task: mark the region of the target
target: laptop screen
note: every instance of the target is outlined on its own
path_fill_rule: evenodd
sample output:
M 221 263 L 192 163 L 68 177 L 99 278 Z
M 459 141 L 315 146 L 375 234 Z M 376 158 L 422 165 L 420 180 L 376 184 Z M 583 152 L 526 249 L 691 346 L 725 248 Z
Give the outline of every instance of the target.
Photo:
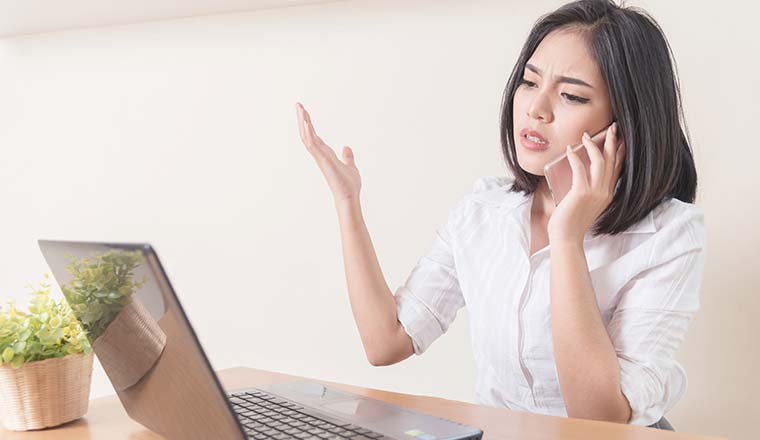
M 153 249 L 148 244 L 113 244 L 40 240 L 39 245 L 55 279 L 75 314 L 86 330 L 94 352 L 114 387 L 129 416 L 144 426 L 169 439 L 240 439 L 245 437 L 238 421 L 232 411 L 222 387 L 213 371 Z

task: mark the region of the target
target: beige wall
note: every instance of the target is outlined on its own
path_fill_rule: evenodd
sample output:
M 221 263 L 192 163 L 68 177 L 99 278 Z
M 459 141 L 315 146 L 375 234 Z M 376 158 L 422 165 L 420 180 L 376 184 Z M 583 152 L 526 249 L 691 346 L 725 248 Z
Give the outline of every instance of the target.
M 468 315 L 463 310 L 450 330 L 424 354 L 392 367 L 373 368 L 366 362 L 346 295 L 336 218 L 326 184 L 298 139 L 293 102 L 305 102 L 325 140 L 335 146 L 352 145 L 363 177 L 365 216 L 390 287 L 402 283 L 452 206 L 478 176 L 503 173 L 498 142 L 499 101 L 506 78 L 533 21 L 560 1 L 356 1 L 56 33 L 0 40 L 0 181 L 3 219 L 0 286 L 3 298 L 24 299 L 22 286 L 47 270 L 34 242 L 40 237 L 118 241 L 145 240 L 155 243 L 216 368 L 243 365 L 368 386 L 472 401 L 475 371 L 468 339 Z M 757 280 L 760 214 L 754 179 L 760 158 L 752 130 L 758 117 L 757 42 L 750 2 L 661 1 L 633 2 L 650 10 L 668 34 L 677 58 L 700 178 L 698 202 L 705 207 L 709 238 L 702 304 L 679 356 L 689 375 L 688 394 L 668 416 L 678 430 L 751 439 L 757 405 L 758 321 L 752 317 L 760 307 Z M 95 373 L 94 396 L 113 392 L 100 368 Z

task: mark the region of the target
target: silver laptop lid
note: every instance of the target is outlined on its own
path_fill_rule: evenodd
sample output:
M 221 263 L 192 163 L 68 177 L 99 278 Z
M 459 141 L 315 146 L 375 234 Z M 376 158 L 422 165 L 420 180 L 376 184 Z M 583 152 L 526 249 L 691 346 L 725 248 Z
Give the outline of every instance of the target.
M 168 439 L 244 439 L 245 435 L 209 362 L 152 247 L 148 244 L 114 244 L 39 240 L 39 246 L 55 278 L 75 314 L 87 330 L 93 349 L 115 389 L 120 400 L 131 418 Z

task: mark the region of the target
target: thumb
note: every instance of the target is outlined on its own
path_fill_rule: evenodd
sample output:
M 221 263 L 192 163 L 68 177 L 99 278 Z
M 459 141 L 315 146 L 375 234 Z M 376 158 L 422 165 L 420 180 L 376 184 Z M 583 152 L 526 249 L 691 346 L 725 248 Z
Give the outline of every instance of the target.
M 345 146 L 344 145 L 342 153 L 344 162 L 347 165 L 356 167 L 355 162 L 355 161 L 353 152 L 351 148 L 347 146 Z

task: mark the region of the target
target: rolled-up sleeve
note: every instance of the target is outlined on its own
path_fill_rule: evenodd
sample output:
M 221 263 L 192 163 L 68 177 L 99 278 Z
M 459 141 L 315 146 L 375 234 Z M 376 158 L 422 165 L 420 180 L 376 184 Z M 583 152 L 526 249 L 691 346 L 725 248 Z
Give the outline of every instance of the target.
M 432 246 L 427 254 L 420 258 L 403 285 L 399 286 L 394 293 L 399 321 L 412 340 L 415 354 L 421 354 L 440 336 L 445 333 L 456 316 L 457 312 L 465 303 L 458 280 L 452 244 L 456 227 L 461 218 L 466 200 L 462 199 L 455 207 L 450 210 L 447 221 L 437 229 Z
M 623 288 L 619 303 L 608 325 L 608 332 L 616 351 L 620 369 L 621 390 L 629 402 L 632 412 L 630 424 L 647 426 L 655 423 L 680 399 L 686 388 L 685 373 L 674 357 L 687 332 L 688 323 L 699 307 L 699 295 L 706 252 L 703 229 L 700 215 L 690 224 L 683 224 L 667 238 L 668 234 L 661 237 L 660 244 L 653 248 L 650 266 L 632 278 Z M 666 250 L 669 240 L 671 248 Z

